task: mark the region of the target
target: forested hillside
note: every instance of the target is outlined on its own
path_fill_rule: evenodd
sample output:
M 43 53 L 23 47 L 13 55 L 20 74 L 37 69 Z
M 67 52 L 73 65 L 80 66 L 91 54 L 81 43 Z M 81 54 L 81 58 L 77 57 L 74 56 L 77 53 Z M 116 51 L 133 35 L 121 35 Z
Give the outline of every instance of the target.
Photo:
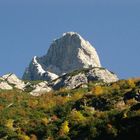
M 0 139 L 5 140 L 71 140 L 105 140 L 136 139 L 136 137 L 140 136 L 140 79 L 130 79 L 128 80 L 121 80 L 115 83 L 107 84 L 100 82 L 91 82 L 85 86 L 72 90 L 67 90 L 63 88 L 58 91 L 50 92 L 36 97 L 31 95 L 27 92 L 15 89 L 8 91 L 0 90 Z

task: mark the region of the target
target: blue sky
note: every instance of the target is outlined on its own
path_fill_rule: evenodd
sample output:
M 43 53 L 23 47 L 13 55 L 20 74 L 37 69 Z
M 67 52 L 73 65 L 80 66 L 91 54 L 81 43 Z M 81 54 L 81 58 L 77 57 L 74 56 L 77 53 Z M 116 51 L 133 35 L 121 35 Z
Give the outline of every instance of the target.
M 102 65 L 112 71 L 118 74 L 120 78 L 136 77 L 140 76 L 140 32 L 140 0 L 0 0 L 0 75 L 12 72 L 16 74 L 21 77 L 25 69 L 28 65 L 34 55 L 40 56 L 46 54 L 47 50 L 51 43 L 53 39 L 60 37 L 64 32 L 70 31 L 74 31 L 79 33 L 95 47 L 100 57 Z

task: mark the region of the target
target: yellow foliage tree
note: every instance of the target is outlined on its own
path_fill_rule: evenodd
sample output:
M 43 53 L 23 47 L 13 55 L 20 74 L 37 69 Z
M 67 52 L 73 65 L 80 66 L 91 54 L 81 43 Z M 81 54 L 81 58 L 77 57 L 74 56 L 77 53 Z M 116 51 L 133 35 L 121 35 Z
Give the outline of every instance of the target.
M 134 80 L 133 79 L 129 79 L 128 81 L 127 79 L 127 83 L 130 88 L 134 88 L 136 86 Z
M 8 129 L 14 130 L 13 124 L 14 122 L 14 120 L 11 119 L 7 120 L 7 121 L 5 125 Z
M 92 93 L 96 95 L 101 95 L 103 92 L 103 88 L 102 87 L 98 85 L 99 86 L 95 86 L 92 90 Z
M 24 134 L 19 134 L 19 139 L 22 140 L 30 140 L 30 137 Z
M 42 118 L 42 123 L 45 125 L 47 125 L 49 122 L 48 118 L 44 117 L 46 118 Z
M 75 100 L 74 101 L 81 99 L 83 96 L 84 95 L 78 92 L 77 92 L 72 96 L 71 100 Z
M 79 122 L 77 123 L 84 121 L 85 119 L 85 118 L 81 113 L 80 111 L 74 110 L 73 110 L 70 115 L 70 119 L 75 122 Z
M 65 135 L 69 133 L 69 129 L 70 130 L 68 125 L 69 125 L 68 121 L 64 121 L 66 122 L 62 123 L 60 131 L 60 135 Z
M 120 90 L 120 86 L 116 83 L 113 83 L 112 86 L 113 90 L 117 90 L 116 91 Z

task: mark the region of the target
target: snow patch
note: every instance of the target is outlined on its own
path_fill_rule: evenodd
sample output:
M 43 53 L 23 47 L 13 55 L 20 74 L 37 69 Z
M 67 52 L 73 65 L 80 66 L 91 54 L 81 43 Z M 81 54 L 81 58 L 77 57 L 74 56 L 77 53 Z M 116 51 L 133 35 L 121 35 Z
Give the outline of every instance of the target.
M 37 69 L 39 74 L 42 75 L 46 72 L 42 67 L 37 61 L 37 56 L 34 56 L 33 61 L 33 65 L 35 65 Z
M 59 76 L 55 74 L 48 71 L 45 73 L 49 78 L 50 76 L 52 81 L 53 80 L 59 77 Z

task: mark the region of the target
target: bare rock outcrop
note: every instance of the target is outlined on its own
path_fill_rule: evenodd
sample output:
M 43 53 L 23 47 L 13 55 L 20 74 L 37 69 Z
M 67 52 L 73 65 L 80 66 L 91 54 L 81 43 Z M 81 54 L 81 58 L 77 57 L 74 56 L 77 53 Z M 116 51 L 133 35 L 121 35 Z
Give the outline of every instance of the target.
M 23 79 L 30 80 L 45 80 L 49 81 L 53 80 L 59 76 L 63 75 L 62 74 L 71 72 L 78 69 L 84 68 L 97 67 L 101 67 L 100 61 L 97 53 L 94 47 L 87 41 L 82 38 L 78 33 L 72 32 L 66 32 L 68 33 L 64 33 L 62 37 L 58 39 L 54 40 L 49 49 L 46 55 L 40 58 L 35 56 L 31 62 L 29 66 L 25 71 L 23 77 Z
M 56 90 L 64 87 L 68 89 L 74 89 L 79 87 L 90 82 L 91 81 L 95 81 L 99 82 L 100 81 L 106 83 L 116 82 L 118 79 L 118 77 L 113 73 L 104 68 L 94 67 L 96 68 L 83 69 L 75 71 L 71 73 L 66 74 L 60 77 L 53 81 L 52 81 L 50 85 Z
M 6 81 L 1 81 L 0 84 L 0 89 L 3 90 L 12 90 L 13 88 L 13 87 L 9 85 Z
M 40 96 L 40 95 L 51 91 L 52 89 L 53 88 L 49 87 L 47 82 L 45 81 L 43 82 L 41 82 L 35 85 L 34 84 L 34 88 L 30 93 L 31 95 L 36 96 Z
M 25 85 L 26 84 L 15 75 L 15 74 L 10 73 L 2 76 L 3 80 L 7 82 L 8 84 L 13 86 L 14 87 L 18 89 L 22 89 L 20 90 L 24 89 Z
M 48 86 L 48 82 L 44 81 L 34 84 L 33 84 L 30 82 L 25 82 L 19 79 L 15 74 L 10 73 L 5 75 L 4 74 L 1 78 L 0 76 L 0 89 L 3 90 L 13 90 L 14 88 L 17 89 L 27 92 L 29 92 L 31 95 L 36 96 L 40 95 L 44 93 L 49 92 L 53 89 L 52 88 Z

